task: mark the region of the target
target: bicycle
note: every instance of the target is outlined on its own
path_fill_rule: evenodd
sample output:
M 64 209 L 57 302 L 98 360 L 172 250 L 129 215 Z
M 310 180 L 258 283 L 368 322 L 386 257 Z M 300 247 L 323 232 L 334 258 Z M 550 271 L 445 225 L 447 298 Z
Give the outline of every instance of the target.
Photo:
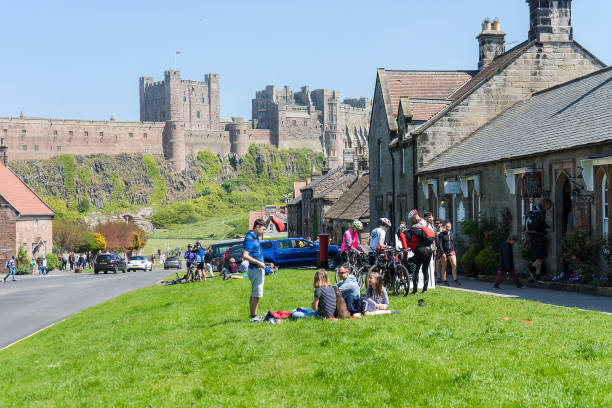
M 176 276 L 177 278 L 172 280 L 163 282 L 164 286 L 166 286 L 183 283 L 183 281 L 187 282 L 186 277 L 187 275 L 180 277 L 177 271 Z
M 187 267 L 187 271 L 185 275 L 187 282 L 190 282 L 194 280 L 195 278 L 194 267 L 193 263 L 190 263 Z
M 368 256 L 365 252 L 350 251 L 345 253 L 347 257 L 347 263 L 350 274 L 354 275 L 359 286 L 363 290 L 366 284 L 365 279 L 365 275 L 369 267 L 369 261 Z M 336 283 L 340 280 L 338 272 L 338 269 L 336 269 L 335 274 L 335 281 Z
M 398 250 L 391 248 L 376 251 L 376 260 L 374 265 L 369 268 L 368 273 L 375 272 L 382 276 L 384 284 L 390 294 L 397 296 L 403 288 L 408 293 L 415 268 L 411 268 L 404 265 L 405 263 L 410 266 L 405 260 L 408 250 Z

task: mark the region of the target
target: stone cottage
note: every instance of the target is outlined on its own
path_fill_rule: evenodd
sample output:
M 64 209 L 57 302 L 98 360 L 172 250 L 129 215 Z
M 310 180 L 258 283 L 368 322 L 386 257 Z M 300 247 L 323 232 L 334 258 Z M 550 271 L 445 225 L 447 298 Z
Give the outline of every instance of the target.
M 0 261 L 3 267 L 4 261 L 17 253 L 20 246 L 26 249 L 28 257 L 34 257 L 51 252 L 52 246 L 52 221 L 55 214 L 25 183 L 4 164 L 0 162 Z
M 526 214 L 543 198 L 550 198 L 554 204 L 547 214 L 548 223 L 552 229 L 548 236 L 548 267 L 550 271 L 563 272 L 561 240 L 565 233 L 573 229 L 591 230 L 595 237 L 608 235 L 610 229 L 609 206 L 612 169 L 612 68 L 607 68 L 540 92 L 517 104 L 419 169 L 417 174 L 424 192 L 429 190 L 429 194 L 419 194 L 418 208 L 429 208 L 433 196 L 447 211 L 447 218 L 462 222 L 482 214 L 496 215 L 504 208 L 509 208 L 513 218 L 513 233 L 523 236 Z
M 441 154 L 467 137 L 515 104 L 528 98 L 534 93 L 574 79 L 604 68 L 605 64 L 575 41 L 571 21 L 571 0 L 557 1 L 528 0 L 530 27 L 527 40 L 508 50 L 505 49 L 505 33 L 501 32 L 500 22 L 485 21 L 477 38 L 480 57 L 475 71 L 400 71 L 379 69 L 377 73 L 369 138 L 370 176 L 370 216 L 372 221 L 384 216 L 391 218 L 395 226 L 411 208 L 423 204 L 421 211 L 431 210 L 435 214 L 456 222 L 457 203 L 443 203 L 435 193 L 440 187 L 432 180 L 419 183 L 418 174 L 429 164 L 440 160 Z M 476 181 L 471 180 L 475 203 L 487 192 Z

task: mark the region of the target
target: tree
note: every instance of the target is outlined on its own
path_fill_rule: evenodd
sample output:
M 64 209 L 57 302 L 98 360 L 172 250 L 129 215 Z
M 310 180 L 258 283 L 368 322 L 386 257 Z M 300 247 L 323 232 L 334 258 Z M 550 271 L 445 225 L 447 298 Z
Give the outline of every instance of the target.
M 118 252 L 122 252 L 140 249 L 146 242 L 146 234 L 143 229 L 132 223 L 128 223 L 121 221 L 110 221 L 105 223 L 96 225 L 93 229 L 105 238 L 107 248 L 112 251 Z M 138 235 L 138 242 L 135 242 L 134 234 Z
M 104 236 L 103 236 L 99 233 L 93 233 L 96 249 L 99 251 L 105 250 L 107 246 L 107 244 Z

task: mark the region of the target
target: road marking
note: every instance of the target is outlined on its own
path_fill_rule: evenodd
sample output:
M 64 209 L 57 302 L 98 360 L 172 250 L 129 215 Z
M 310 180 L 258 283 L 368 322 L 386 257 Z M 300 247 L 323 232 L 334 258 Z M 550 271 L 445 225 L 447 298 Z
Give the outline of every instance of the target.
M 17 340 L 10 344 L 1 348 L 0 347 L 0 351 L 2 351 L 26 339 L 33 336 L 38 333 L 43 331 L 49 328 L 50 327 L 62 322 L 67 319 L 62 319 L 38 330 L 22 338 Z

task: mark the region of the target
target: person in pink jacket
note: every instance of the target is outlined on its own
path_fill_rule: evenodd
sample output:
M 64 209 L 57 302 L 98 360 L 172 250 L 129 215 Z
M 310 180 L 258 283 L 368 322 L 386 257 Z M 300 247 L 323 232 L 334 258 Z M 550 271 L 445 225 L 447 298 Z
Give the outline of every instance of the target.
M 363 224 L 358 220 L 354 220 L 351 227 L 344 233 L 343 238 L 342 244 L 340 250 L 343 257 L 346 257 L 349 252 L 357 251 L 358 252 L 365 252 L 360 243 L 359 233 L 363 228 Z

